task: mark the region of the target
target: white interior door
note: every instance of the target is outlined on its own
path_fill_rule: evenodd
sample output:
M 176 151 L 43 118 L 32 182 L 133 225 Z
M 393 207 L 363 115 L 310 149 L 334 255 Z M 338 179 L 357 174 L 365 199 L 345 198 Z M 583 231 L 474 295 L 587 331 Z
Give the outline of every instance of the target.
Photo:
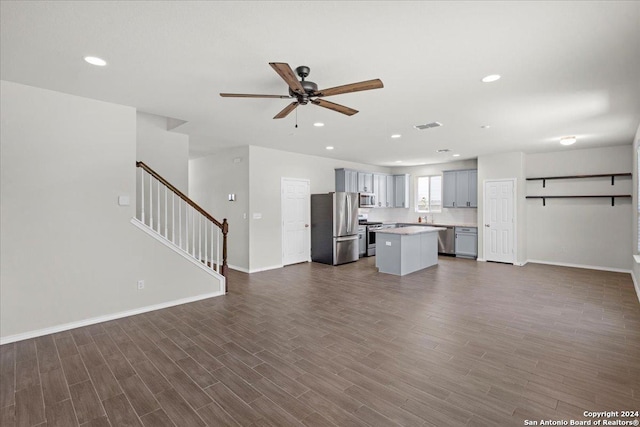
M 514 248 L 514 180 L 492 180 L 484 182 L 484 230 L 483 234 L 484 248 L 484 258 L 488 261 L 493 261 L 509 263 L 514 263 L 515 259 Z
M 284 265 L 310 261 L 310 180 L 282 178 L 282 217 L 283 261 Z

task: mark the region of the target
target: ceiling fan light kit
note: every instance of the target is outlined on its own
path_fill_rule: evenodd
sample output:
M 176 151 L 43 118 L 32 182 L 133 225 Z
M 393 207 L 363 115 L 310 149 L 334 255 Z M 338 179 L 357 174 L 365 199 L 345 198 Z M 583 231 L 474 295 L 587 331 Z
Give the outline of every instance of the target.
M 297 67 L 294 73 L 290 66 L 286 63 L 281 63 L 273 62 L 269 64 L 288 85 L 289 96 L 279 95 L 244 94 L 226 93 L 220 93 L 220 97 L 262 98 L 296 99 L 292 103 L 288 105 L 275 116 L 274 119 L 280 119 L 285 117 L 298 107 L 298 105 L 306 105 L 309 103 L 341 113 L 350 116 L 359 112 L 354 109 L 322 99 L 321 98 L 335 95 L 382 88 L 383 84 L 380 79 L 376 79 L 319 90 L 317 84 L 311 81 L 305 80 L 311 72 L 309 66 L 301 66 Z M 295 74 L 299 76 L 300 80 L 297 79 Z

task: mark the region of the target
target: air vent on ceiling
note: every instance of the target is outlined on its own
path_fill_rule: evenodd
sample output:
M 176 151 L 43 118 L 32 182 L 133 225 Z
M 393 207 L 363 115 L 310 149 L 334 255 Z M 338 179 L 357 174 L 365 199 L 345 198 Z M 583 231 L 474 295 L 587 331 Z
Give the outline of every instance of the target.
M 451 149 L 439 149 L 435 152 L 440 153 L 446 153 L 451 151 Z
M 421 130 L 438 127 L 442 126 L 442 123 L 435 121 L 437 122 L 433 122 L 421 125 L 415 125 L 414 127 L 417 129 Z

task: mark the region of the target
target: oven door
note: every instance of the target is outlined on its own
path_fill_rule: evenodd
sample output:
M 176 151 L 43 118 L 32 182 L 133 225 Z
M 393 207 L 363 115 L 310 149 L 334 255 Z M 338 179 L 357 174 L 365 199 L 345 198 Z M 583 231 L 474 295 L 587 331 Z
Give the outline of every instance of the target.
M 376 232 L 374 232 L 380 228 L 378 227 L 368 227 L 367 230 L 367 256 L 375 256 L 376 254 Z

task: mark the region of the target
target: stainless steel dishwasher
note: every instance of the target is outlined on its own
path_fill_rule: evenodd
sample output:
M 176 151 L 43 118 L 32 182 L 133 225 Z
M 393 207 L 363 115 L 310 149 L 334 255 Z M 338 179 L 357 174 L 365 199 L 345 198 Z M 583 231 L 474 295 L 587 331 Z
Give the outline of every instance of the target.
M 441 254 L 450 255 L 454 256 L 456 254 L 455 241 L 455 227 L 451 226 L 441 226 L 446 228 L 446 230 L 442 230 L 438 232 L 438 253 Z

